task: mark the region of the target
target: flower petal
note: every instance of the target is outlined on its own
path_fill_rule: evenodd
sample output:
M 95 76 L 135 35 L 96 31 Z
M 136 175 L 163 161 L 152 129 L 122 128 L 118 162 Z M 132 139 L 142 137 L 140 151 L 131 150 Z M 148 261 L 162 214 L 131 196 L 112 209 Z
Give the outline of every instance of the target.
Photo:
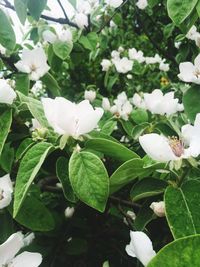
M 37 267 L 41 264 L 42 260 L 42 255 L 39 253 L 35 253 L 27 252 L 25 251 L 17 256 L 13 259 L 12 263 L 14 267 Z
M 178 75 L 179 79 L 180 79 L 185 82 L 193 82 L 195 79 L 196 78 L 194 74 L 195 68 L 195 66 L 190 62 L 182 62 L 184 63 L 180 63 L 179 67 L 180 73 Z

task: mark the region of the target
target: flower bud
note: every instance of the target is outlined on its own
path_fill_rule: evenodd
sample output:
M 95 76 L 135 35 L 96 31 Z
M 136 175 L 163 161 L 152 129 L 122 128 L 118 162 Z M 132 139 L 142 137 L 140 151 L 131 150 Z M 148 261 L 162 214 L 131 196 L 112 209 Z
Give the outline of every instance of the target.
M 71 218 L 73 215 L 75 211 L 74 207 L 67 207 L 64 212 L 65 217 L 67 218 Z
M 150 207 L 158 217 L 164 217 L 165 215 L 165 205 L 164 201 L 159 201 L 161 202 L 152 202 L 152 205 L 151 203 Z
M 86 90 L 84 94 L 84 97 L 85 99 L 91 101 L 89 102 L 93 102 L 95 100 L 96 96 L 96 92 L 91 90 Z

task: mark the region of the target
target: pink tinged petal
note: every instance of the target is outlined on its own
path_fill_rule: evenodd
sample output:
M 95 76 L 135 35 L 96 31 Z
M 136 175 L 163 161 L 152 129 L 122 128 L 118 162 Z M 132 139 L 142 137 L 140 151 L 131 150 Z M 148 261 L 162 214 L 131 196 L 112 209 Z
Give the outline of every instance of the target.
M 151 134 L 147 134 L 139 137 L 139 140 L 140 144 L 145 152 L 153 159 L 160 162 L 167 162 L 172 160 L 176 160 L 178 159 L 173 152 L 169 144 L 167 139 L 165 137 L 158 134 L 153 133 Z
M 185 82 L 192 82 L 196 80 L 197 79 L 195 75 L 194 74 L 195 70 L 195 66 L 190 62 L 182 62 L 184 63 L 180 63 L 179 67 L 180 73 L 178 75 L 179 79 L 180 79 Z
M 7 263 L 14 258 L 14 257 L 19 251 L 23 246 L 24 245 L 23 240 L 24 237 L 22 233 L 21 232 L 17 232 L 9 237 L 6 242 L 5 242 L 1 245 L 0 246 L 0 266 L 1 266 Z
M 26 252 L 26 251 L 17 256 L 12 260 L 12 266 L 17 267 L 37 267 L 41 264 L 42 260 L 42 255 L 40 253 L 36 253 Z
M 131 242 L 130 243 L 126 248 L 127 253 L 131 256 L 136 257 L 137 257 L 140 262 L 146 267 L 151 260 L 156 254 L 156 253 L 153 249 L 152 243 L 148 236 L 144 233 L 139 231 L 130 231 Z

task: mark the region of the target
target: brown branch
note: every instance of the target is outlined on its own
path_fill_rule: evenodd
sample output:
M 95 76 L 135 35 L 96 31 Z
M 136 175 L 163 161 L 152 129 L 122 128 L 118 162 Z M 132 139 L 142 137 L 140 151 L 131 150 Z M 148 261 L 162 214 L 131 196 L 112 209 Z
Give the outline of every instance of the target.
M 78 26 L 74 23 L 69 20 L 68 17 L 66 18 L 67 17 L 63 18 L 55 18 L 48 16 L 45 15 L 41 15 L 41 18 L 49 21 L 56 22 L 62 24 L 66 24 L 73 27 L 78 28 Z M 11 5 L 8 0 L 4 0 L 5 4 L 5 5 L 0 4 L 6 8 L 10 9 L 14 11 L 15 11 L 15 10 L 14 6 Z M 30 15 L 29 11 L 28 14 L 29 15 Z
M 141 208 L 141 205 L 137 203 L 135 203 L 131 201 L 123 200 L 119 198 L 114 196 L 110 196 L 109 199 L 111 202 L 121 204 L 128 207 L 133 208 Z
M 12 59 L 1 54 L 0 55 L 0 60 L 1 58 L 4 63 L 5 64 L 9 67 L 15 72 L 17 72 L 17 68 L 15 67 L 14 62 L 11 60 Z

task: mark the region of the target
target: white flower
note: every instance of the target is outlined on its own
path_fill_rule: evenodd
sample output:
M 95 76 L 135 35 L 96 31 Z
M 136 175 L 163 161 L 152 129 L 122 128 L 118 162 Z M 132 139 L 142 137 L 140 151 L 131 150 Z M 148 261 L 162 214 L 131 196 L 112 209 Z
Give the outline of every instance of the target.
M 158 89 L 156 89 L 151 93 L 144 93 L 144 100 L 146 109 L 147 109 L 153 114 L 158 114 L 162 115 L 166 114 L 168 116 L 173 114 L 180 110 L 180 104 L 177 102 L 180 101 L 176 98 L 174 98 L 174 92 L 170 92 L 163 95 L 162 91 Z
M 114 8 L 118 8 L 123 2 L 123 0 L 105 0 L 105 3 L 109 6 Z
M 126 214 L 129 215 L 126 217 L 129 217 L 133 222 L 136 218 L 136 215 L 133 211 L 129 210 L 128 210 Z M 123 221 L 127 226 L 128 224 L 127 219 L 125 216 L 123 219 Z M 125 135 L 124 137 L 126 138 Z
M 42 34 L 43 39 L 48 42 L 51 43 L 55 43 L 56 41 L 67 42 L 69 43 L 72 42 L 72 38 L 73 39 L 71 31 L 68 29 L 66 29 L 60 25 L 56 25 L 56 30 L 55 28 L 56 33 L 53 32 L 49 30 L 45 30 Z
M 85 29 L 83 28 L 88 27 L 89 24 L 87 15 L 86 15 L 83 13 L 77 13 L 75 16 L 75 22 L 80 29 Z
M 186 39 L 187 38 L 191 40 L 195 40 L 196 39 L 197 29 L 195 25 L 193 25 L 190 29 L 186 35 Z
M 144 9 L 148 6 L 148 4 L 147 0 L 138 0 L 138 2 L 136 4 L 138 8 L 143 10 Z
M 127 79 L 131 80 L 133 78 L 132 74 L 128 74 L 127 77 Z
M 192 157 L 196 157 L 200 155 L 200 114 L 199 112 L 196 116 L 194 124 L 194 126 L 187 124 L 183 126 L 182 125 L 181 131 L 183 140 L 185 145 L 188 146 L 187 153 L 191 155 Z
M 120 53 L 124 52 L 124 49 L 121 45 L 118 49 L 119 54 Z
M 161 71 L 168 72 L 169 70 L 169 64 L 168 63 L 164 63 L 163 61 L 159 64 L 159 68 Z
M 50 30 L 45 30 L 44 32 L 43 30 L 42 37 L 44 40 L 45 41 L 51 43 L 51 44 L 56 42 L 57 38 L 57 35 L 53 32 Z
M 142 136 L 139 137 L 139 140 L 140 144 L 145 152 L 146 152 L 148 156 L 157 161 L 162 162 L 167 162 L 180 159 L 181 158 L 185 158 L 189 157 L 188 153 L 185 152 L 188 152 L 184 150 L 183 143 L 179 140 L 177 138 L 173 138 L 169 139 L 164 136 L 154 133 L 150 133 L 152 134 L 146 134 Z
M 115 106 L 114 104 L 110 109 L 110 112 L 116 115 L 116 116 L 121 118 L 125 120 L 128 120 L 128 117 L 130 113 L 131 113 L 133 108 L 127 97 L 126 93 L 125 92 L 121 92 L 114 101 Z
M 24 236 L 21 232 L 17 232 L 17 233 L 11 235 L 7 240 L 7 241 L 0 245 L 0 266 L 19 267 L 37 267 L 41 264 L 42 260 L 42 257 L 40 253 L 33 253 L 25 251 L 20 254 L 16 255 L 24 246 L 29 244 L 30 241 L 32 241 L 33 236 L 31 233 L 31 237 L 24 237 Z
M 84 95 L 84 99 L 89 100 L 91 102 L 93 102 L 95 100 L 96 96 L 96 92 L 91 90 L 85 90 Z
M 140 63 L 144 62 L 145 60 L 145 58 L 143 52 L 139 50 L 138 52 L 135 48 L 132 48 L 128 50 L 128 54 L 130 59 L 133 60 L 135 60 L 139 62 Z
M 83 101 L 78 104 L 73 103 L 66 99 L 62 97 L 56 97 L 55 99 L 45 98 L 42 99 L 45 115 L 49 123 L 57 133 L 63 135 L 63 134 L 77 138 L 81 135 L 88 133 L 94 129 L 97 125 L 99 121 L 103 114 L 103 108 L 96 108 L 95 111 L 87 99 Z
M 180 63 L 179 67 L 180 73 L 178 75 L 179 79 L 180 79 L 185 82 L 190 82 L 198 84 L 200 84 L 200 54 L 195 58 L 194 62 L 194 66 L 191 62 L 186 62 Z
M 146 57 L 145 60 L 146 64 L 154 64 L 159 63 L 159 64 L 164 60 L 157 54 L 153 57 Z
M 109 99 L 105 97 L 103 97 L 102 102 L 102 108 L 106 111 L 110 111 L 111 106 L 110 103 Z
M 76 9 L 78 13 L 82 13 L 86 15 L 88 15 L 92 12 L 92 8 L 89 2 L 89 1 L 82 0 L 78 0 L 76 5 Z
M 136 107 L 146 109 L 145 103 L 141 96 L 137 93 L 135 93 L 132 99 L 132 102 Z
M 108 71 L 111 66 L 112 66 L 112 62 L 111 61 L 107 59 L 103 59 L 101 63 L 102 69 L 102 71 Z
M 180 40 L 179 42 L 175 42 L 175 44 L 174 42 L 175 48 L 179 49 L 179 48 L 181 44 Z
M 126 73 L 132 70 L 133 66 L 133 61 L 130 60 L 126 57 L 122 57 L 124 58 L 113 60 L 112 60 L 114 64 L 117 71 L 117 72 L 122 73 Z
M 140 262 L 145 266 L 149 265 L 148 264 L 151 260 L 156 254 L 156 253 L 153 249 L 152 243 L 148 236 L 144 233 L 139 231 L 130 231 L 130 235 L 131 239 L 130 244 L 126 246 L 126 251 L 128 255 L 133 257 L 137 257 Z
M 9 174 L 6 175 L 0 178 L 0 209 L 2 209 L 10 205 L 12 198 L 13 188 L 11 180 Z
M 0 79 L 0 103 L 11 104 L 12 104 L 17 95 L 16 94 L 15 92 L 10 85 L 8 81 L 9 80 Z
M 110 22 L 110 28 L 116 28 L 117 26 L 112 19 Z
M 75 208 L 73 207 L 67 207 L 64 212 L 66 218 L 71 218 L 73 215 L 75 211 Z
M 47 58 L 45 53 L 43 49 L 41 48 L 36 48 L 32 50 L 24 49 L 23 49 L 22 53 L 21 60 L 16 63 L 15 65 L 18 70 L 22 72 L 27 73 L 30 75 L 30 79 L 36 81 L 38 80 L 47 73 L 50 68 L 47 63 Z
M 120 57 L 120 52 L 116 50 L 113 50 L 111 53 L 111 57 L 114 59 L 119 59 Z
M 165 215 L 165 205 L 164 201 L 159 201 L 161 202 L 152 202 L 150 206 L 150 207 L 158 217 L 164 217 Z

